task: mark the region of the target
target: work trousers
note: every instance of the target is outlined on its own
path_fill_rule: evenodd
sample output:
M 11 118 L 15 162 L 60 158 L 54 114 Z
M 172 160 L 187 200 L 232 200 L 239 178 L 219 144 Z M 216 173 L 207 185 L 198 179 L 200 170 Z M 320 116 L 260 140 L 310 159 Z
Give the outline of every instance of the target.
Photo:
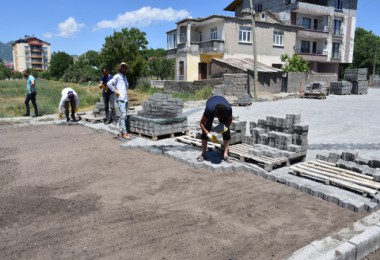
M 33 92 L 30 94 L 28 93 L 25 99 L 26 113 L 26 114 L 30 115 L 30 109 L 29 102 L 31 101 L 34 108 L 35 114 L 37 117 L 38 113 L 38 109 L 36 101 L 36 98 L 37 92 Z
M 75 119 L 75 113 L 76 103 L 74 99 L 73 99 L 69 101 L 65 101 L 64 107 L 65 109 L 65 115 L 68 120 L 69 118 L 69 105 L 71 105 L 71 117 L 74 121 Z
M 129 126 L 127 118 L 128 104 L 129 103 L 121 100 L 118 100 L 117 102 L 120 112 L 120 117 L 119 126 L 121 134 L 128 133 Z

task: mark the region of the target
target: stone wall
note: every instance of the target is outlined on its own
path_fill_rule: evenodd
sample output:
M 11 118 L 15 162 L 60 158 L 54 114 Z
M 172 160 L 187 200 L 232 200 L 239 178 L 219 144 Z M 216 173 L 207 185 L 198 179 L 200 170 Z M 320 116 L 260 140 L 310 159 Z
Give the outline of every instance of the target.
M 338 80 L 338 75 L 333 73 L 312 73 L 308 74 L 306 73 L 288 72 L 287 75 L 286 92 L 291 93 L 295 93 L 299 92 L 300 88 L 300 84 L 301 82 L 302 91 L 305 92 L 306 90 L 306 86 L 312 83 L 313 82 L 325 82 L 326 86 L 330 86 L 330 83 Z
M 163 88 L 166 94 L 167 93 L 194 93 L 199 90 L 206 86 L 209 86 L 214 87 L 214 86 L 222 84 L 222 78 L 213 78 L 215 79 L 210 79 L 198 81 L 191 82 L 189 81 L 178 81 L 170 80 L 156 81 L 158 80 L 151 81 L 151 86 L 154 87 L 159 88 Z

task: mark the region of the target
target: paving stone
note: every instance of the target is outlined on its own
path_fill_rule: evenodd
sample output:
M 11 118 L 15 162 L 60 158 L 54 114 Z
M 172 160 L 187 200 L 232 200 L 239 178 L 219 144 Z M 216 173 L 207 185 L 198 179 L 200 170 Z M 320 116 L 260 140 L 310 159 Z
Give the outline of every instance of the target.
M 372 252 L 373 252 L 379 248 L 380 248 L 380 227 L 378 226 L 373 226 L 369 227 L 362 233 L 349 240 L 349 244 L 350 243 L 356 246 L 356 259 L 362 259 L 367 255 Z

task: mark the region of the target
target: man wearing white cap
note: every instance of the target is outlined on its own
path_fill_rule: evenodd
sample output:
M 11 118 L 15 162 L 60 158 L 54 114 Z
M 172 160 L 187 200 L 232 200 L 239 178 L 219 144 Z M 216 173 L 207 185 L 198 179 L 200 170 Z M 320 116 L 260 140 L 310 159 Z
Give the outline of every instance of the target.
M 79 105 L 79 101 L 77 93 L 72 89 L 68 87 L 67 87 L 62 90 L 61 94 L 62 96 L 60 101 L 58 111 L 59 109 L 59 117 L 61 118 L 63 117 L 62 108 L 64 105 L 65 109 L 65 114 L 67 122 L 71 121 L 70 120 L 69 115 L 69 105 L 71 105 L 71 117 L 73 122 L 75 122 L 76 121 L 75 114 L 78 110 Z
M 129 85 L 126 76 L 127 68 L 127 64 L 123 61 L 118 67 L 118 72 L 111 80 L 107 82 L 107 86 L 110 90 L 114 92 L 116 96 L 116 101 L 118 105 L 120 112 L 120 119 L 119 124 L 120 132 L 119 136 L 125 139 L 129 140 L 131 138 L 127 131 L 128 127 L 127 117 L 128 103 L 128 89 Z

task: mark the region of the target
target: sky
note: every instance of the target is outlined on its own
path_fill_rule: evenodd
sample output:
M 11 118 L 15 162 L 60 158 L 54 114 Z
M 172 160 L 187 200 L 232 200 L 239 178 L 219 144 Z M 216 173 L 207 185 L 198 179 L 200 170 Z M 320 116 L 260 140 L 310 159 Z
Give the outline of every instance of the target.
M 113 35 L 114 31 L 119 31 L 123 28 L 129 28 L 134 27 L 146 33 L 146 37 L 148 41 L 148 48 L 166 48 L 166 32 L 176 28 L 176 22 L 182 19 L 190 17 L 195 18 L 204 17 L 214 14 L 234 16 L 233 12 L 222 11 L 234 0 L 102 0 L 37 0 L 31 1 L 24 0 L 12 1 L 2 0 L 0 4 L 0 16 L 2 21 L 0 25 L 0 41 L 4 43 L 17 40 L 27 35 L 36 37 L 50 43 L 52 52 L 62 51 L 72 55 L 80 55 L 90 50 L 100 51 L 107 36 Z M 380 36 L 380 0 L 358 0 L 357 27 L 361 27 Z

